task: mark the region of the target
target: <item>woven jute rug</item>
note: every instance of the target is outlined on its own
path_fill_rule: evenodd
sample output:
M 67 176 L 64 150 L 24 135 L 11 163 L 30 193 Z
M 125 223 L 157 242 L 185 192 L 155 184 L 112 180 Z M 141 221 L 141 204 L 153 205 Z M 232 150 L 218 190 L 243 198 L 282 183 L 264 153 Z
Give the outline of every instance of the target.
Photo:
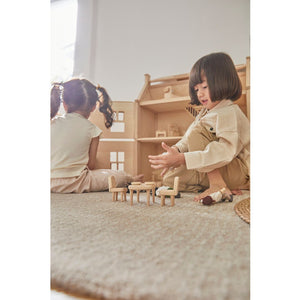
M 104 192 L 100 193 L 74 194 L 51 194 L 51 287 L 74 295 L 98 299 L 189 300 L 197 299 L 206 300 L 242 300 L 250 298 L 250 231 L 249 226 L 238 217 L 234 210 L 234 205 L 245 198 L 249 198 L 249 192 L 234 197 L 234 202 L 226 202 L 210 206 L 204 206 L 192 201 L 195 194 L 181 193 L 181 198 L 176 199 L 175 207 L 171 207 L 168 199 L 165 207 L 160 207 L 159 198 L 147 208 L 145 194 L 140 195 L 141 202 L 137 203 L 134 194 L 134 205 L 130 206 L 129 202 L 112 202 L 111 193 Z
M 249 224 L 250 224 L 250 198 L 246 198 L 246 199 L 239 201 L 234 207 L 234 208 L 236 212 L 242 220 L 243 220 Z

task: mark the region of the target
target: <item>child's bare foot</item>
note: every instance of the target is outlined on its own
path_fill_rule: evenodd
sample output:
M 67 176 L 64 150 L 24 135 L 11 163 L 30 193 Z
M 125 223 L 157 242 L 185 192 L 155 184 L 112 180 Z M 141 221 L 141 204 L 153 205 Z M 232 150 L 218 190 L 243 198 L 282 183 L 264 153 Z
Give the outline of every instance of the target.
M 133 176 L 133 180 L 131 181 L 138 182 L 143 182 L 144 178 L 144 174 L 139 174 L 135 176 Z
M 241 190 L 239 189 L 235 189 L 231 190 L 232 194 L 235 195 L 242 195 L 243 194 Z

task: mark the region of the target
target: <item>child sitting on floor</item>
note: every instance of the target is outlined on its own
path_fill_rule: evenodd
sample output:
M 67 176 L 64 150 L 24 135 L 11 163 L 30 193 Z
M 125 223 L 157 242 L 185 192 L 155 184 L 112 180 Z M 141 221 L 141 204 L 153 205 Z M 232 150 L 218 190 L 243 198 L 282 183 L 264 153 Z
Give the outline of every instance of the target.
M 241 193 L 240 189 L 249 189 L 250 131 L 249 121 L 239 107 L 232 102 L 240 98 L 242 91 L 241 83 L 232 60 L 226 53 L 213 53 L 203 57 L 196 62 L 191 71 L 189 82 L 189 92 L 192 104 L 204 106 L 181 140 L 171 147 L 162 142 L 162 146 L 166 153 L 154 156 L 149 155 L 149 161 L 153 169 L 162 169 L 163 185 L 172 186 L 174 177 L 180 176 L 179 191 L 191 191 L 206 190 L 195 197 L 196 202 L 208 195 L 219 190 L 224 187 L 227 194 Z
M 139 181 L 143 179 L 143 175 L 139 175 L 134 177 L 122 171 L 116 171 L 108 169 L 95 169 L 96 157 L 99 141 L 102 130 L 93 124 L 88 119 L 91 112 L 95 110 L 97 101 L 100 101 L 99 110 L 105 115 L 105 124 L 106 128 L 111 127 L 113 122 L 112 114 L 111 101 L 105 89 L 99 86 L 95 86 L 86 79 L 73 79 L 64 83 L 54 84 L 51 91 L 51 192 L 64 193 L 78 193 L 108 190 L 108 177 L 113 174 L 116 180 L 117 186 L 123 186 L 133 181 Z M 56 114 L 60 104 L 62 100 L 66 114 L 60 117 L 53 118 Z

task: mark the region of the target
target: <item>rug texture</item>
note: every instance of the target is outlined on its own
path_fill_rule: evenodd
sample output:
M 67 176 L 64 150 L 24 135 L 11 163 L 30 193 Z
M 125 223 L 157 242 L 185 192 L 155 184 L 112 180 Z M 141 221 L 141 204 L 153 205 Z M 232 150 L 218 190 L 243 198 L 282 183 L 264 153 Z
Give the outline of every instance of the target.
M 134 195 L 134 205 L 130 206 L 130 202 L 111 202 L 112 196 L 109 192 L 78 194 L 51 194 L 51 287 L 76 295 L 98 299 L 189 300 L 197 299 L 204 300 L 239 300 L 250 299 L 250 227 L 234 212 L 234 205 L 245 198 L 249 198 L 249 192 L 245 191 L 243 195 L 234 196 L 234 201 L 208 206 L 201 205 L 193 201 L 194 193 L 181 193 L 181 198 L 177 199 L 174 207 L 170 207 L 170 200 L 166 200 L 167 207 L 160 207 L 160 198 L 156 198 L 156 203 L 146 207 L 146 194 L 140 194 L 140 203 L 136 203 L 136 195 Z

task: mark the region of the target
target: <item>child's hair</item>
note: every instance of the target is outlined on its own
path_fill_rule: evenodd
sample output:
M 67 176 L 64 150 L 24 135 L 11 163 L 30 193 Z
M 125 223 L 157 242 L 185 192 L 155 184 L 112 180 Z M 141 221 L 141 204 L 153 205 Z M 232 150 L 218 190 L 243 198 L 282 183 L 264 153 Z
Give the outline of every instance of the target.
M 54 84 L 51 90 L 51 96 L 50 100 L 51 104 L 50 116 L 51 120 L 57 113 L 59 109 L 61 101 L 60 94 L 61 96 L 61 86 L 58 84 Z
M 58 109 L 55 111 L 56 107 L 56 103 L 61 100 L 65 102 L 68 107 L 68 113 L 71 113 L 77 111 L 91 112 L 97 101 L 99 101 L 99 111 L 104 114 L 105 118 L 105 124 L 106 128 L 111 127 L 113 122 L 113 111 L 111 106 L 112 102 L 109 96 L 104 88 L 99 86 L 95 87 L 92 83 L 85 79 L 72 79 L 68 81 L 63 83 L 55 83 L 51 91 L 51 118 L 56 114 Z M 52 109 L 52 103 L 54 103 L 53 108 L 53 112 Z M 61 86 L 60 90 L 57 86 Z M 96 92 L 99 91 L 100 95 Z
M 191 100 L 191 104 L 200 105 L 197 95 L 194 89 L 196 85 L 203 82 L 203 76 L 206 76 L 207 84 L 209 88 L 210 96 L 212 102 L 225 99 L 229 99 L 233 101 L 239 99 L 242 93 L 242 85 L 233 62 L 230 56 L 225 53 L 219 52 L 221 53 L 213 53 L 205 56 L 199 59 L 194 65 L 190 73 L 189 86 L 189 92 Z

